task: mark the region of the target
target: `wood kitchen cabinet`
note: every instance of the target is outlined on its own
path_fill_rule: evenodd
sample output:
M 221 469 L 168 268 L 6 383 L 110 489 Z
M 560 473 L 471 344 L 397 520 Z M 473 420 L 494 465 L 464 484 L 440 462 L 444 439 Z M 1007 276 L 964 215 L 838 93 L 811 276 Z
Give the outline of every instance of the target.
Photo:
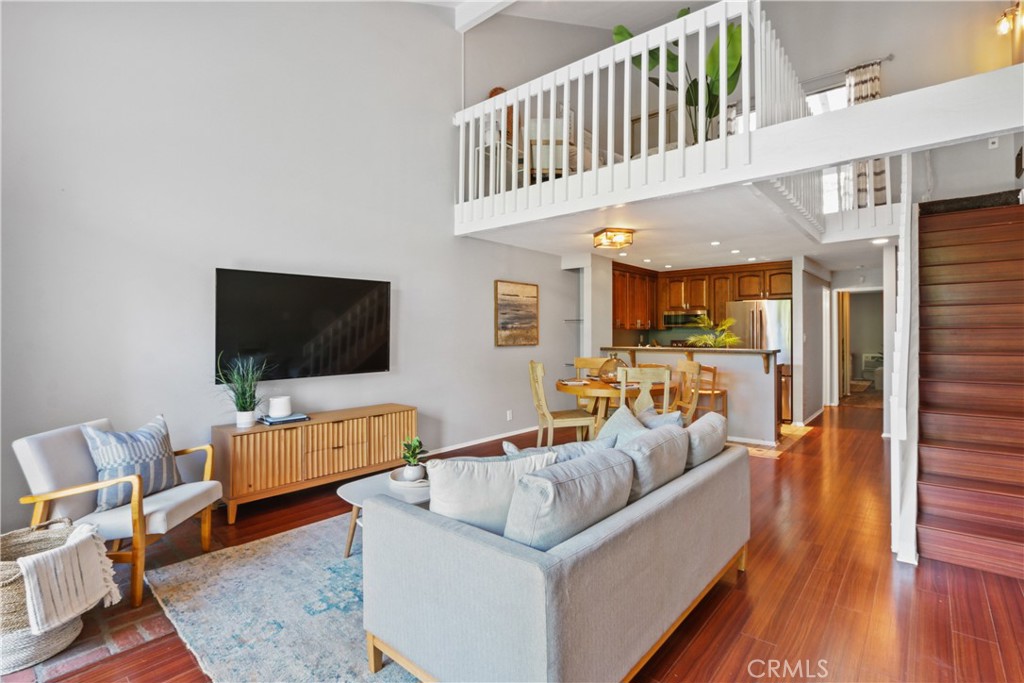
M 620 264 L 613 264 L 613 324 L 615 329 L 640 330 L 654 329 L 658 326 L 657 307 L 657 297 L 658 281 L 657 274 L 638 268 L 624 267 Z
M 737 300 L 759 299 L 763 297 L 765 289 L 764 286 L 764 271 L 753 271 L 751 272 L 743 272 L 734 274 L 734 295 Z
M 792 273 L 791 268 L 780 269 L 765 270 L 765 287 L 766 297 L 770 299 L 775 298 L 790 298 L 792 295 Z
M 667 303 L 665 310 L 686 312 L 685 311 L 707 310 L 709 301 L 709 277 L 705 275 L 695 275 L 693 276 L 677 276 L 667 278 Z
M 733 276 L 729 273 L 722 273 L 709 276 L 709 298 L 708 315 L 716 324 L 728 317 L 728 303 L 734 300 L 733 293 Z

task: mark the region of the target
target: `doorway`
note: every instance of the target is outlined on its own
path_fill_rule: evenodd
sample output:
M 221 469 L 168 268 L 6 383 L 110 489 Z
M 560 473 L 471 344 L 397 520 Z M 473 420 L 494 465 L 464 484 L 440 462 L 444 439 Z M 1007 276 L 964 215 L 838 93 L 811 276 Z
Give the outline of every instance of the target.
M 883 293 L 881 289 L 838 291 L 836 297 L 836 311 L 837 333 L 836 346 L 838 402 L 840 406 L 883 409 L 884 355 L 884 318 Z

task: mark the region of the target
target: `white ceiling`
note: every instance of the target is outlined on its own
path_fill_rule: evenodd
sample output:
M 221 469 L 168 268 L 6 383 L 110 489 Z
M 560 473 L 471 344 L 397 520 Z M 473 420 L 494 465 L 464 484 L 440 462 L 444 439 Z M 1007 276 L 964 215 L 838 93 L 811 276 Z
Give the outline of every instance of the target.
M 713 3 L 705 1 L 698 2 L 683 0 L 659 1 L 640 0 L 629 2 L 624 1 L 592 2 L 552 2 L 520 0 L 504 10 L 503 14 L 527 18 L 600 28 L 609 30 L 619 24 L 624 24 L 635 34 L 661 25 L 675 18 L 681 8 L 688 7 L 694 12 Z
M 830 270 L 881 267 L 882 249 L 866 240 L 826 245 L 813 241 L 772 203 L 759 196 L 751 186 L 730 186 L 684 195 L 632 203 L 620 207 L 591 211 L 477 233 L 478 238 L 560 256 L 593 253 L 637 266 L 659 270 L 733 265 L 747 262 L 752 257 L 759 261 L 787 260 L 799 255 L 812 257 Z M 627 227 L 636 231 L 633 245 L 622 258 L 613 250 L 592 248 L 592 234 L 603 226 Z M 711 246 L 712 241 L 722 242 L 719 246 Z M 739 248 L 740 254 L 729 253 Z

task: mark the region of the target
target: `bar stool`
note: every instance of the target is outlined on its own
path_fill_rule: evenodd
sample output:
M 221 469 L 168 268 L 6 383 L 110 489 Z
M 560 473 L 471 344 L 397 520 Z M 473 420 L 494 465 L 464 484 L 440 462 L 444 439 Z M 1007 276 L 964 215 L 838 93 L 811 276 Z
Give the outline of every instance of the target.
M 728 418 L 728 397 L 727 390 L 717 387 L 717 366 L 701 365 L 701 378 L 698 402 L 696 412 L 700 414 L 712 412 L 718 412 L 724 417 Z

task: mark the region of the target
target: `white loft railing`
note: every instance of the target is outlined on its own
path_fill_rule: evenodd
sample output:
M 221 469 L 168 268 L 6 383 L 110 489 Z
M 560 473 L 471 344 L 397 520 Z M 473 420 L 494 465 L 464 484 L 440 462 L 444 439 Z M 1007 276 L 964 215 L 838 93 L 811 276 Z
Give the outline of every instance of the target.
M 819 233 L 825 233 L 825 219 L 823 204 L 822 171 L 811 171 L 774 179 L 770 181 L 777 191 L 786 198 L 798 214 Z
M 796 75 L 758 1 L 746 2 L 721 2 L 613 46 L 457 113 L 453 121 L 458 130 L 459 158 L 455 214 L 456 224 L 486 223 L 527 221 L 563 209 L 567 212 L 684 191 L 686 180 L 711 171 L 719 172 L 750 163 L 753 102 L 758 102 L 760 129 L 810 114 Z M 715 41 L 726 46 L 729 25 L 737 27 L 742 56 L 731 95 L 728 91 L 727 49 L 719 49 L 715 67 L 708 64 L 708 54 Z M 694 88 L 697 101 L 689 108 L 682 96 L 690 79 L 705 85 L 717 65 L 717 83 Z M 670 71 L 669 60 L 678 55 L 678 71 Z M 719 112 L 727 112 L 729 125 L 721 126 Z

